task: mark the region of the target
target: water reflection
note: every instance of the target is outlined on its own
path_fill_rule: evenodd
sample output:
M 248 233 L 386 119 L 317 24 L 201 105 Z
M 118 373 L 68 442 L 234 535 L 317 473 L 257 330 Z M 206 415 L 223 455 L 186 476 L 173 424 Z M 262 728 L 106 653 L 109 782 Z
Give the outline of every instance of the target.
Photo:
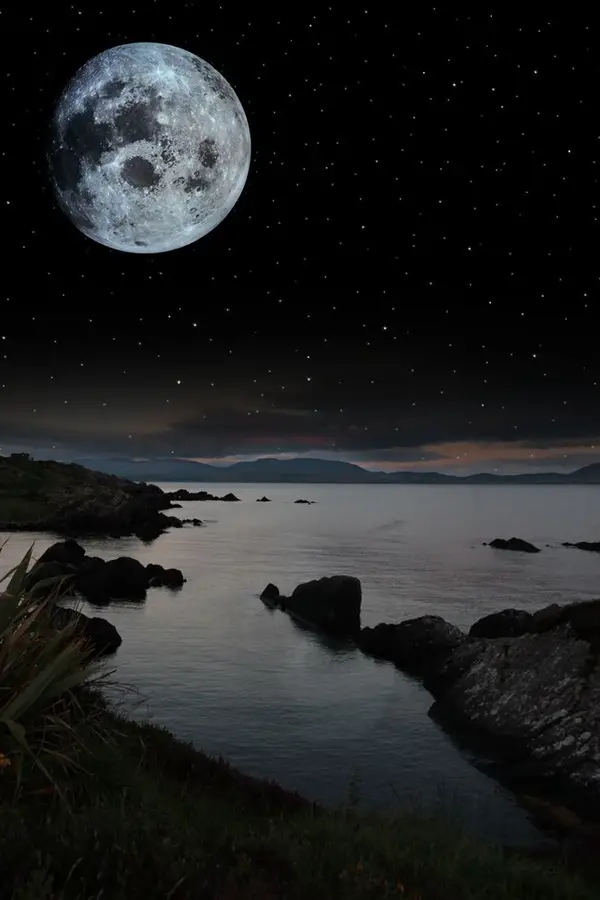
M 175 596 L 161 587 L 149 589 L 146 601 L 83 609 L 114 624 L 124 641 L 115 658 L 118 679 L 139 688 L 155 721 L 250 774 L 273 779 L 311 799 L 335 805 L 347 797 L 348 781 L 358 769 L 364 806 L 388 809 L 418 796 L 420 804 L 435 805 L 442 793 L 478 835 L 503 842 L 534 844 L 542 839 L 511 793 L 470 762 L 474 754 L 458 745 L 428 714 L 433 697 L 388 662 L 371 659 L 349 646 L 310 631 L 277 610 L 268 615 L 257 595 L 270 580 L 288 594 L 298 583 L 333 574 L 357 575 L 363 584 L 363 625 L 392 622 L 424 614 L 437 614 L 465 629 L 484 614 L 512 606 L 534 609 L 552 602 L 596 597 L 600 558 L 559 547 L 562 540 L 583 540 L 594 533 L 600 488 L 388 487 L 329 485 L 310 486 L 318 507 L 295 506 L 299 490 L 292 485 L 211 485 L 215 495 L 233 490 L 244 501 L 236 504 L 183 502 L 177 514 L 185 518 L 201 515 L 205 529 L 175 529 L 146 546 L 136 539 L 84 541 L 87 553 L 108 559 L 129 554 L 141 562 L 180 568 L 188 581 Z M 494 554 L 480 542 L 516 532 L 546 549 L 526 560 Z M 18 562 L 35 537 L 37 557 L 54 541 L 50 535 L 13 535 L 0 556 L 0 575 Z M 273 501 L 265 505 L 254 502 L 264 493 Z M 168 485 L 171 490 L 195 485 Z

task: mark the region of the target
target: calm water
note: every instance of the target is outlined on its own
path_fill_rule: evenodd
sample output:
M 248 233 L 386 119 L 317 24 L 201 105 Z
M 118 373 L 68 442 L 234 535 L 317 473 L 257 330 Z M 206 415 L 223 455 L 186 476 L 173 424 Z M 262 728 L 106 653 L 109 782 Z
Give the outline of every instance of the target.
M 354 574 L 362 579 L 364 625 L 435 613 L 464 628 L 484 614 L 510 606 L 535 609 L 552 602 L 599 596 L 600 556 L 557 546 L 561 541 L 598 540 L 600 489 L 591 487 L 520 487 L 224 485 L 206 485 L 213 494 L 234 491 L 244 503 L 184 503 L 179 516 L 201 516 L 207 527 L 172 531 L 146 547 L 135 539 L 86 541 L 87 551 L 108 558 L 125 555 L 182 569 L 188 581 L 179 594 L 154 588 L 143 605 L 114 605 L 98 613 L 115 624 L 125 641 L 116 658 L 120 679 L 136 686 L 148 700 L 142 712 L 209 753 L 222 755 L 247 773 L 271 778 L 315 800 L 337 804 L 346 798 L 350 779 L 357 776 L 364 805 L 391 808 L 418 798 L 425 807 L 439 802 L 458 811 L 466 824 L 487 837 L 508 842 L 535 842 L 540 836 L 510 794 L 477 769 L 427 716 L 432 696 L 389 664 L 366 659 L 358 651 L 332 649 L 278 611 L 267 610 L 257 596 L 270 580 L 287 593 L 300 581 L 331 574 Z M 537 555 L 507 554 L 482 546 L 480 542 L 515 534 L 545 548 Z M 15 563 L 32 540 L 32 535 L 12 535 L 0 558 L 2 572 Z M 35 536 L 38 555 L 53 541 L 46 535 Z M 319 501 L 315 506 L 294 505 L 299 497 Z M 161 487 L 199 489 L 202 485 L 172 484 Z M 254 501 L 264 494 L 273 500 L 266 505 Z

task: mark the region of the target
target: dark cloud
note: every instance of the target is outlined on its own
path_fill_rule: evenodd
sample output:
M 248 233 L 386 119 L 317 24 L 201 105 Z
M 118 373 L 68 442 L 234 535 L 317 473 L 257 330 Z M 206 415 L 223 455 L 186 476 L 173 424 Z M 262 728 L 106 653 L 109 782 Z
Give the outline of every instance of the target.
M 180 362 L 168 360 L 167 375 L 150 363 L 121 379 L 129 364 L 116 353 L 107 379 L 103 361 L 77 369 L 64 356 L 52 379 L 27 372 L 25 354 L 17 359 L 22 373 L 0 418 L 0 446 L 77 455 L 183 456 L 213 459 L 281 453 L 323 455 L 336 454 L 353 461 L 373 464 L 444 463 L 448 444 L 503 444 L 514 448 L 530 466 L 528 450 L 590 446 L 600 434 L 600 421 L 593 382 L 588 379 L 569 389 L 567 403 L 561 382 L 531 375 L 526 382 L 504 376 L 498 362 L 492 374 L 483 363 L 456 376 L 432 343 L 409 356 L 364 359 L 364 351 L 347 343 L 300 359 L 288 345 L 261 348 L 264 367 L 251 378 L 249 364 L 241 351 L 235 366 L 222 367 L 217 349 L 211 359 L 190 360 L 183 342 Z

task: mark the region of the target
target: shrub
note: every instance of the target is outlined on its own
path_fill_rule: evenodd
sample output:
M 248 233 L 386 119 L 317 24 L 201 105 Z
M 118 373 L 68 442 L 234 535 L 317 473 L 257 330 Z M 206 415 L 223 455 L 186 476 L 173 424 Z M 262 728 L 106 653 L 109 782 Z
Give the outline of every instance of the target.
M 97 694 L 84 688 L 106 676 L 103 664 L 92 662 L 87 643 L 76 634 L 74 620 L 60 626 L 54 623 L 53 614 L 62 579 L 51 579 L 29 591 L 24 588 L 33 549 L 33 544 L 19 564 L 0 581 L 8 581 L 5 591 L 0 594 L 0 796 L 5 795 L 9 786 L 17 797 L 22 789 L 54 790 L 63 797 L 60 774 L 81 766 L 81 757 L 85 747 L 82 739 L 83 725 L 88 733 L 94 727 Z M 39 596 L 40 587 L 54 588 L 43 600 Z

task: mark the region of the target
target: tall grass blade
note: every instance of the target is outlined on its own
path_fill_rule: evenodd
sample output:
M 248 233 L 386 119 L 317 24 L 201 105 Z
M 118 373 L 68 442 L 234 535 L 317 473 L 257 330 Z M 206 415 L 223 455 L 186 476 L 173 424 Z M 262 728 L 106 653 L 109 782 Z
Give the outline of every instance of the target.
M 23 590 L 24 585 L 35 544 L 32 544 L 19 564 L 15 568 L 11 579 L 7 587 L 7 593 L 18 593 Z

